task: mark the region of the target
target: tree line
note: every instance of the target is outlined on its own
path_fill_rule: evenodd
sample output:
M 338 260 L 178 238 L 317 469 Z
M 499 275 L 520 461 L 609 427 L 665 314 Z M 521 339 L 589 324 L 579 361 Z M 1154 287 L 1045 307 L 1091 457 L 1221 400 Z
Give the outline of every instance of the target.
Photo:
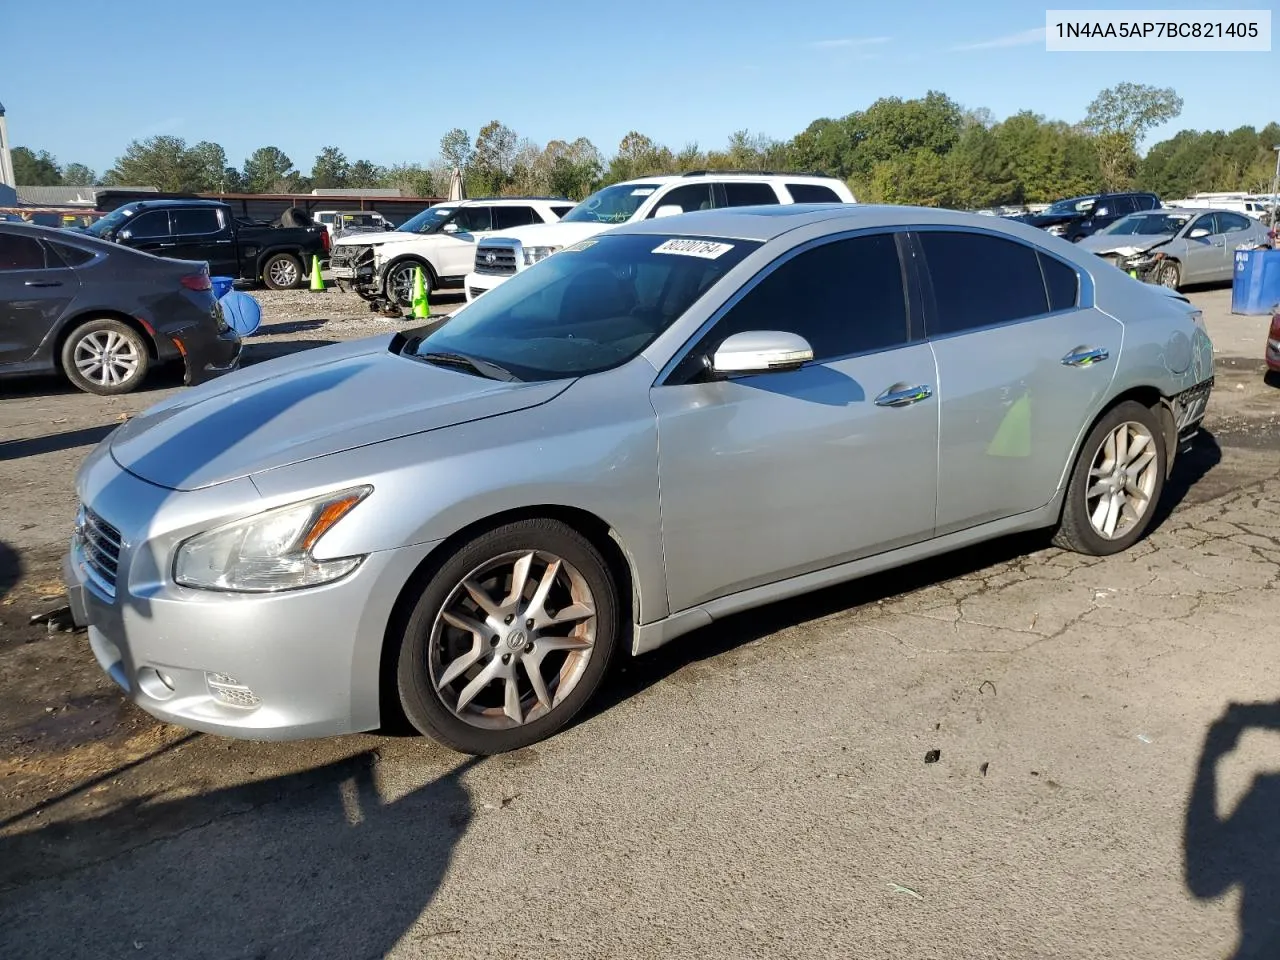
M 843 117 L 818 119 L 788 141 L 738 130 L 721 150 L 704 150 L 695 142 L 675 151 L 637 131 L 627 133 L 609 158 L 585 137 L 537 145 L 495 119 L 473 137 L 465 129 L 453 128 L 441 138 L 438 156 L 430 162 L 384 166 L 362 159 L 351 161 L 336 145 L 323 148 L 305 173 L 277 146 L 258 147 L 238 168 L 230 164 L 222 147 L 206 140 L 189 146 L 180 137 L 160 136 L 134 141 L 101 177 L 80 163 L 61 164 L 46 152 L 15 147 L 12 158 L 20 185 L 146 185 L 173 192 L 246 193 L 304 193 L 316 188 L 397 188 L 409 196 L 444 196 L 453 169 L 463 170 L 468 195 L 554 195 L 580 199 L 601 186 L 649 174 L 700 169 L 806 171 L 841 177 L 861 200 L 968 209 L 1041 202 L 1107 189 L 1147 189 L 1171 200 L 1203 190 L 1269 192 L 1276 161 L 1273 147 L 1280 142 L 1280 124 L 1270 123 L 1260 130 L 1246 125 L 1230 132 L 1184 130 L 1139 154 L 1137 146 L 1149 131 L 1179 116 L 1184 102 L 1173 89 L 1123 83 L 1098 93 L 1081 122 L 1067 123 L 1024 110 L 997 123 L 986 108 L 967 109 L 939 91 L 912 100 L 888 96 Z

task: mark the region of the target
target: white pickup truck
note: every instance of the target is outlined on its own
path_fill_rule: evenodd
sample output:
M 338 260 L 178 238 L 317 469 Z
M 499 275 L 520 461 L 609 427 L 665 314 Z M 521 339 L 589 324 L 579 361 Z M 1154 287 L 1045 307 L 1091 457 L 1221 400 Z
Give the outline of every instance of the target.
M 411 305 L 415 269 L 422 267 L 428 291 L 459 287 L 474 262 L 477 242 L 492 233 L 528 225 L 549 225 L 573 207 L 572 202 L 563 198 L 501 198 L 440 203 L 421 212 L 395 230 L 381 233 L 358 233 L 340 237 L 331 245 L 329 275 L 342 287 L 350 287 L 365 300 L 376 301 L 386 299 L 402 307 Z
M 602 188 L 564 214 L 557 223 L 537 224 L 503 231 L 481 239 L 475 249 L 474 267 L 463 283 L 468 302 L 519 272 L 562 249 L 624 223 L 717 207 L 802 203 L 850 203 L 857 202 L 848 187 L 838 179 L 811 175 L 717 171 L 700 171 L 683 174 L 646 177 Z

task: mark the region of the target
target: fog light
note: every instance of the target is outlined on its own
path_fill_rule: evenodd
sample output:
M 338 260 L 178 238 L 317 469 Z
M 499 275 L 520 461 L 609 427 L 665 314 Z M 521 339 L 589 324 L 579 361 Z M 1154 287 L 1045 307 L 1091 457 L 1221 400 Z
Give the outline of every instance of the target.
M 249 688 L 234 678 L 222 673 L 206 673 L 207 684 L 214 698 L 233 707 L 250 708 L 257 706 L 261 701 Z
M 138 671 L 137 678 L 138 687 L 142 690 L 145 695 L 155 700 L 162 701 L 167 699 L 175 693 L 175 686 L 173 680 L 168 674 L 151 667 L 143 667 Z

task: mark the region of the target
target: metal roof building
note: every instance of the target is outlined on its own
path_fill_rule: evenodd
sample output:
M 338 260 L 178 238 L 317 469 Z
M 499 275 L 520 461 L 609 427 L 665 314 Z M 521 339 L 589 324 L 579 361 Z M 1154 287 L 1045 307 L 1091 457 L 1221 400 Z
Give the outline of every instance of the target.
M 18 185 L 17 190 L 17 198 L 19 205 L 38 207 L 83 207 L 87 209 L 95 209 L 98 194 L 107 190 L 126 190 L 130 192 L 158 192 L 157 188 L 145 186 L 131 187 L 75 186 L 26 186 Z

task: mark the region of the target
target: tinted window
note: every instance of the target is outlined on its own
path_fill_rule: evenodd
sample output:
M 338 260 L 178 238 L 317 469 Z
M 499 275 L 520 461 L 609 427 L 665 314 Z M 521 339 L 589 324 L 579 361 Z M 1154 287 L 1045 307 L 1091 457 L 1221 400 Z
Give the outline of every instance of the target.
M 561 218 L 570 211 L 574 207 L 566 205 L 561 206 L 553 206 L 551 209 L 557 218 Z
M 1207 230 L 1210 234 L 1214 234 L 1218 232 L 1214 214 L 1207 214 L 1201 216 L 1194 221 L 1188 233 L 1192 232 L 1199 229 Z
M 803 336 L 812 346 L 816 361 L 903 345 L 908 340 L 906 303 L 901 269 L 895 239 L 890 233 L 834 241 L 799 254 L 769 273 L 715 326 L 709 345 L 713 348 L 731 334 L 756 330 L 782 330 Z
M 1248 229 L 1251 225 L 1249 219 L 1244 216 L 1233 213 L 1218 213 L 1217 217 L 1219 232 L 1227 233 L 1236 232 Z
M 765 183 L 735 182 L 727 182 L 722 184 L 726 197 L 727 205 L 731 207 L 736 206 L 778 204 L 777 195 L 771 186 Z
M 72 267 L 82 265 L 95 257 L 94 253 L 77 248 L 58 243 L 50 243 L 49 245 L 64 264 Z
M 933 288 L 936 310 L 929 320 L 929 335 L 938 336 L 1048 313 L 1048 300 L 1035 250 L 1028 246 L 988 234 L 936 231 L 919 234 Z
M 1040 252 L 1039 257 L 1045 285 L 1047 289 L 1051 311 L 1070 310 L 1078 305 L 1079 277 L 1075 270 L 1062 262 Z
M 492 229 L 492 208 L 488 207 L 475 206 L 462 208 L 457 211 L 452 220 L 461 232 L 473 232 Z
M 523 206 L 504 206 L 493 208 L 493 229 L 500 230 L 540 222 L 532 208 Z
M 673 205 L 680 206 L 684 213 L 705 209 L 710 209 L 713 205 L 711 193 L 711 186 L 708 182 L 677 187 L 660 198 L 653 210 L 649 213 L 649 218 L 655 217 L 658 209 L 664 206 Z
M 787 189 L 796 203 L 821 203 L 840 202 L 840 198 L 835 191 L 825 186 L 810 184 L 787 184 Z
M 1138 210 L 1149 210 L 1157 208 L 1157 198 L 1152 195 L 1146 194 L 1144 195 L 1139 195 L 1134 198 L 1136 206 Z
M 46 265 L 44 250 L 40 243 L 34 237 L 2 233 L 0 237 L 0 271 L 35 270 L 44 269 Z
M 131 220 L 127 226 L 132 239 L 142 239 L 168 236 L 170 232 L 168 212 L 164 211 L 152 211 L 142 213 Z
M 1095 215 L 1102 217 L 1122 217 L 1135 212 L 1135 207 L 1131 198 L 1121 195 L 1104 197 L 1099 203 Z
M 172 231 L 174 235 L 188 235 L 207 234 L 219 232 L 222 227 L 216 210 L 210 209 L 191 208 L 170 211 Z

